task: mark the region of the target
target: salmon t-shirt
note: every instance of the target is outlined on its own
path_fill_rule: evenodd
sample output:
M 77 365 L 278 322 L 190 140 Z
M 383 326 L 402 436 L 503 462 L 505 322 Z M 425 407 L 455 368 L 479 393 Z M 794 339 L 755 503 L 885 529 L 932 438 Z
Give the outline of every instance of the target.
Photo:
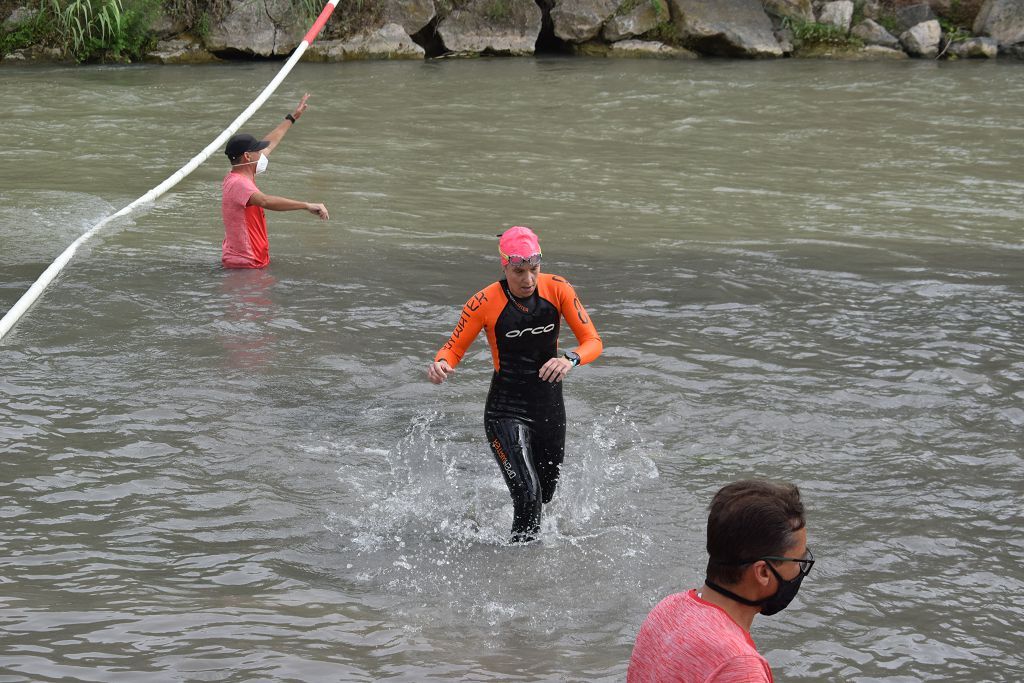
M 225 236 L 222 246 L 222 262 L 225 268 L 265 268 L 269 263 L 269 245 L 264 211 L 262 207 L 248 204 L 249 199 L 259 189 L 251 178 L 239 173 L 228 172 L 222 183 L 222 215 L 225 231 Z
M 667 596 L 649 613 L 638 634 L 627 673 L 627 683 L 666 682 L 693 683 L 772 683 L 773 679 L 768 662 L 758 653 L 750 635 L 719 607 L 700 598 L 694 590 Z

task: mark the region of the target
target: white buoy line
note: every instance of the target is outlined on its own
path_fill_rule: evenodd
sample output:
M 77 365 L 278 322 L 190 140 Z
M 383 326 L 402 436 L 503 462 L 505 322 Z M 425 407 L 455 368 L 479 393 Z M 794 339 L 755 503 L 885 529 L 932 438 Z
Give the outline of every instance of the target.
M 275 77 L 252 103 L 215 139 L 187 163 L 161 183 L 117 212 L 105 217 L 71 243 L 46 269 L 0 320 L 0 341 L 14 327 L 68 263 L 81 245 L 115 219 L 127 215 L 141 205 L 155 200 L 190 174 L 216 151 L 220 150 L 231 136 L 264 104 L 290 72 L 323 27 L 339 0 L 329 0 L 301 42 Z

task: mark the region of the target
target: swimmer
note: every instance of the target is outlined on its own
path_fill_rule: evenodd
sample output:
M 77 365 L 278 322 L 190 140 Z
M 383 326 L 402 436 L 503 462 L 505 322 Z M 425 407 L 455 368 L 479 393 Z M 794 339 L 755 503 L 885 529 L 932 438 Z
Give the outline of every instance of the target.
M 571 285 L 559 276 L 541 273 L 541 251 L 537 237 L 530 228 L 516 226 L 500 234 L 499 253 L 505 278 L 484 288 L 469 299 L 452 334 L 428 368 L 429 381 L 441 385 L 453 372 L 482 328 L 491 347 L 494 372 L 486 402 L 484 422 L 486 436 L 513 501 L 512 542 L 528 542 L 539 534 L 542 506 L 552 501 L 564 456 L 566 421 L 561 384 L 572 369 L 595 360 L 604 348 L 599 335 Z M 558 340 L 562 317 L 567 321 L 579 344 L 572 350 L 559 353 Z

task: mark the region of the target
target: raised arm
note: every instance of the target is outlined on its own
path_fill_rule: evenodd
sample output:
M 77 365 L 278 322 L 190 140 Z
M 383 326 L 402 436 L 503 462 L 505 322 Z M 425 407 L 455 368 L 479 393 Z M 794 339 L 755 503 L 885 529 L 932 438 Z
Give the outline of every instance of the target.
M 269 141 L 270 145 L 262 151 L 269 156 L 284 136 L 294 124 L 293 120 L 285 118 L 281 123 L 266 135 L 263 139 Z M 306 103 L 310 93 L 305 93 L 296 107 L 289 115 L 296 121 L 300 118 L 307 107 Z

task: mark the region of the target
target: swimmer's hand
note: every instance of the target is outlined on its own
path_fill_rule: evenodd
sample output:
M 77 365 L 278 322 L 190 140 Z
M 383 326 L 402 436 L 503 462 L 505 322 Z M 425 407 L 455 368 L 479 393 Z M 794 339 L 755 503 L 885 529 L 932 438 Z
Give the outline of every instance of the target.
M 307 203 L 306 210 L 315 215 L 319 216 L 321 220 L 327 221 L 329 218 L 328 210 L 324 204 L 316 203 Z
M 573 363 L 564 357 L 556 357 L 548 360 L 541 368 L 539 372 L 540 378 L 544 381 L 553 383 L 562 381 L 573 367 Z
M 427 371 L 428 379 L 434 384 L 440 384 L 444 382 L 448 376 L 455 373 L 455 369 L 449 366 L 448 362 L 442 359 L 431 363 Z

